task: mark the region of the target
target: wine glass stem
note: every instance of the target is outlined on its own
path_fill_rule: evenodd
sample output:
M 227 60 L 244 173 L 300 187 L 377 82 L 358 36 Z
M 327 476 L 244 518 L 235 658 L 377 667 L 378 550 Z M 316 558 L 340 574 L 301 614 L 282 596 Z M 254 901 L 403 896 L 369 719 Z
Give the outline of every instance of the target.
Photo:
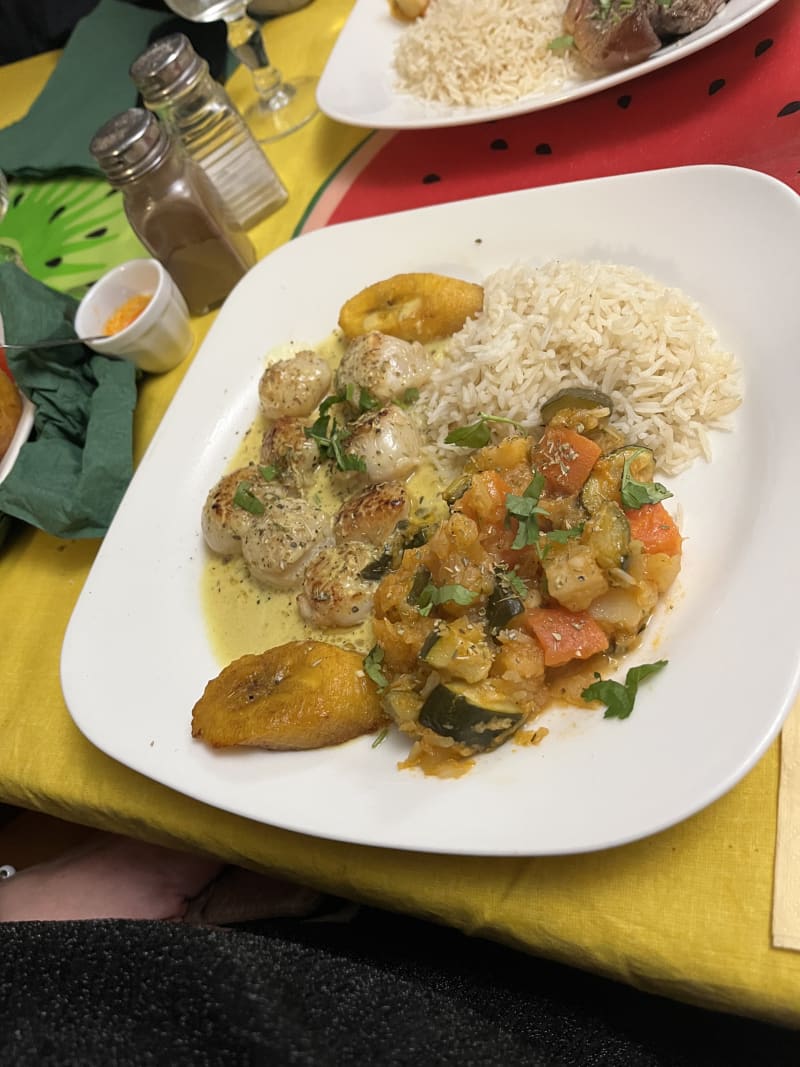
M 265 101 L 270 100 L 280 88 L 282 79 L 279 71 L 271 65 L 263 39 L 260 26 L 252 19 L 245 15 L 227 21 L 227 40 L 232 51 L 251 72 L 257 93 Z

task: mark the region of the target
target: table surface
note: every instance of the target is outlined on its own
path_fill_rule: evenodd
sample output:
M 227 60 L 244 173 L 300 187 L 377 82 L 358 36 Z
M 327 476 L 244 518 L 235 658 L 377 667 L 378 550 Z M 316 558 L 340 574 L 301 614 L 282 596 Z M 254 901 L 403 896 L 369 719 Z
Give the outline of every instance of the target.
M 314 839 L 254 823 L 198 803 L 142 777 L 98 752 L 77 730 L 65 706 L 59 682 L 59 661 L 64 630 L 99 546 L 96 541 L 67 542 L 18 524 L 0 554 L 0 736 L 0 800 L 93 826 L 175 846 L 207 852 L 246 867 L 279 872 L 329 892 L 432 919 L 678 999 L 795 1026 L 800 1025 L 800 956 L 771 948 L 770 929 L 779 763 L 778 742 L 729 794 L 679 826 L 622 848 L 576 856 L 489 859 L 395 852 Z M 270 146 L 268 154 L 292 194 L 286 207 L 251 232 L 260 257 L 293 237 L 300 229 L 376 211 L 388 188 L 397 207 L 419 206 L 423 192 L 432 203 L 459 196 L 632 169 L 631 158 L 621 152 L 577 149 L 542 175 L 507 152 L 498 178 L 498 139 L 513 150 L 514 134 L 525 133 L 529 144 L 547 143 L 561 121 L 593 123 L 599 103 L 589 98 L 560 111 L 481 127 L 377 136 L 318 117 L 292 137 Z M 350 0 L 315 0 L 308 7 L 268 25 L 270 51 L 279 67 L 320 71 L 351 6 Z M 678 151 L 676 138 L 637 142 L 641 168 L 687 162 L 745 162 L 787 179 L 800 168 L 794 148 L 750 158 L 723 115 L 719 117 L 719 132 Z M 1 122 L 21 118 L 59 60 L 55 52 L 0 68 Z M 135 419 L 135 458 L 140 459 L 191 360 L 175 371 L 142 381 Z M 784 4 L 738 35 L 728 47 L 754 49 L 761 41 L 800 40 L 799 12 Z M 666 79 L 680 79 L 682 63 L 625 88 L 625 95 L 659 93 Z M 493 149 L 491 175 L 464 162 L 476 145 Z M 452 183 L 430 181 L 425 159 L 452 167 Z M 238 105 L 248 89 L 246 72 L 236 71 L 227 88 Z M 213 313 L 193 323 L 198 345 L 214 319 Z M 356 195 L 341 177 L 370 172 Z M 759 73 L 762 95 L 770 92 L 768 75 Z M 615 114 L 627 108 L 612 89 Z M 776 114 L 782 101 L 783 85 L 774 93 Z M 410 155 L 416 167 L 402 167 Z

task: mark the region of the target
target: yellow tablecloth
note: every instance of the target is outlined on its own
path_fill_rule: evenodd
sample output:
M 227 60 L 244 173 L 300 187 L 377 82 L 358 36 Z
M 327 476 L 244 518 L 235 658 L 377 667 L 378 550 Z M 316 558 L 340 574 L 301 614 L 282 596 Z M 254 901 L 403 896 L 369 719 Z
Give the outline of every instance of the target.
M 96 542 L 62 542 L 34 530 L 17 527 L 0 555 L 0 799 L 81 823 L 163 843 L 203 850 L 244 866 L 281 872 L 329 892 L 422 916 L 682 1000 L 796 1026 L 800 1025 L 800 955 L 770 948 L 770 922 L 779 760 L 777 743 L 734 791 L 682 825 L 640 842 L 609 851 L 571 857 L 512 859 L 443 857 L 366 848 L 313 839 L 250 822 L 197 803 L 133 773 L 100 753 L 77 731 L 65 707 L 59 683 L 59 661 L 63 632 L 97 550 Z M 291 191 L 290 204 L 253 233 L 261 256 L 289 239 L 318 187 L 367 134 L 318 117 L 299 133 L 269 148 L 269 155 Z M 315 0 L 309 7 L 269 25 L 269 44 L 276 63 L 289 71 L 320 70 L 351 6 L 350 0 Z M 2 122 L 21 117 L 58 59 L 52 54 L 0 68 Z M 135 422 L 136 456 L 140 457 L 185 371 L 185 366 L 167 375 L 148 379 L 142 387 Z M 238 104 L 248 87 L 246 72 L 238 71 L 228 87 Z M 213 318 L 194 323 L 199 342 Z

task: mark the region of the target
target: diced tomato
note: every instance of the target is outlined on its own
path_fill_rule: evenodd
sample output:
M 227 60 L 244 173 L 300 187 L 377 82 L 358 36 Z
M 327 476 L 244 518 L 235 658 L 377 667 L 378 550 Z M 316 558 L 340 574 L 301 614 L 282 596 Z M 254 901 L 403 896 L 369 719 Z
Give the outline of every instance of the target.
M 548 426 L 533 451 L 532 456 L 532 464 L 544 477 L 549 488 L 564 493 L 576 493 L 582 488 L 602 451 L 597 443 L 569 428 L 558 426 Z
M 625 514 L 628 520 L 631 538 L 640 541 L 648 554 L 662 553 L 671 556 L 680 554 L 682 546 L 682 538 L 676 523 L 661 503 L 646 504 L 636 509 L 626 509 Z
M 608 638 L 592 617 L 587 612 L 571 612 L 561 608 L 535 608 L 525 612 L 522 618 L 523 627 L 536 637 L 543 649 L 545 666 L 554 667 L 563 665 L 574 659 L 584 660 L 608 648 Z
M 12 377 L 6 358 L 5 350 L 0 344 L 0 371 L 2 371 L 10 377 Z

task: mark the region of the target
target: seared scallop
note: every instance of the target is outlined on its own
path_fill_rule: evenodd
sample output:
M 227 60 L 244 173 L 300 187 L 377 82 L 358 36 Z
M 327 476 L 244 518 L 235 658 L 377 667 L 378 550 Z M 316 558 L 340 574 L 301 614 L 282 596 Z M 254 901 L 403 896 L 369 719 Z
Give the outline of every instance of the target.
M 334 535 L 337 542 L 342 544 L 352 541 L 365 541 L 381 549 L 387 543 L 400 522 L 408 519 L 409 509 L 408 493 L 402 483 L 394 481 L 373 485 L 351 497 L 342 504 L 333 521 Z
M 329 390 L 332 377 L 331 369 L 324 359 L 311 350 L 304 350 L 287 359 L 278 361 L 266 368 L 260 380 L 258 389 L 261 408 L 266 419 L 275 419 L 285 416 L 306 416 L 312 413 Z
M 285 490 L 278 484 L 265 480 L 256 466 L 248 466 L 234 471 L 222 477 L 209 493 L 202 511 L 201 526 L 206 543 L 212 551 L 228 556 L 240 554 L 242 550 L 242 538 L 247 529 L 268 509 L 272 502 L 285 494 Z
M 351 425 L 352 434 L 347 443 L 347 452 L 364 460 L 367 481 L 375 483 L 405 478 L 417 467 L 421 448 L 421 442 L 417 429 L 408 413 L 396 405 L 390 405 L 375 412 L 370 412 L 362 416 Z
M 363 622 L 370 614 L 377 582 L 361 578 L 361 572 L 374 557 L 376 550 L 365 542 L 354 541 L 347 544 L 325 548 L 317 554 L 306 569 L 301 593 L 298 598 L 298 607 L 303 618 L 308 622 L 321 628 L 346 628 Z
M 252 577 L 263 584 L 281 589 L 290 589 L 300 584 L 305 569 L 314 555 L 330 537 L 329 521 L 322 511 L 304 499 L 285 496 L 278 498 L 267 511 L 246 529 L 242 538 L 242 554 Z
M 299 490 L 309 484 L 320 461 L 320 455 L 317 443 L 305 433 L 306 423 L 304 419 L 291 416 L 280 417 L 264 434 L 260 454 L 260 463 L 275 469 L 281 481 L 292 488 Z
M 408 342 L 395 337 L 372 331 L 349 342 L 336 373 L 337 389 L 342 391 L 350 384 L 365 390 L 378 401 L 385 403 L 402 397 L 408 389 L 419 387 L 427 382 L 430 374 L 429 357 L 424 347 L 419 342 Z

